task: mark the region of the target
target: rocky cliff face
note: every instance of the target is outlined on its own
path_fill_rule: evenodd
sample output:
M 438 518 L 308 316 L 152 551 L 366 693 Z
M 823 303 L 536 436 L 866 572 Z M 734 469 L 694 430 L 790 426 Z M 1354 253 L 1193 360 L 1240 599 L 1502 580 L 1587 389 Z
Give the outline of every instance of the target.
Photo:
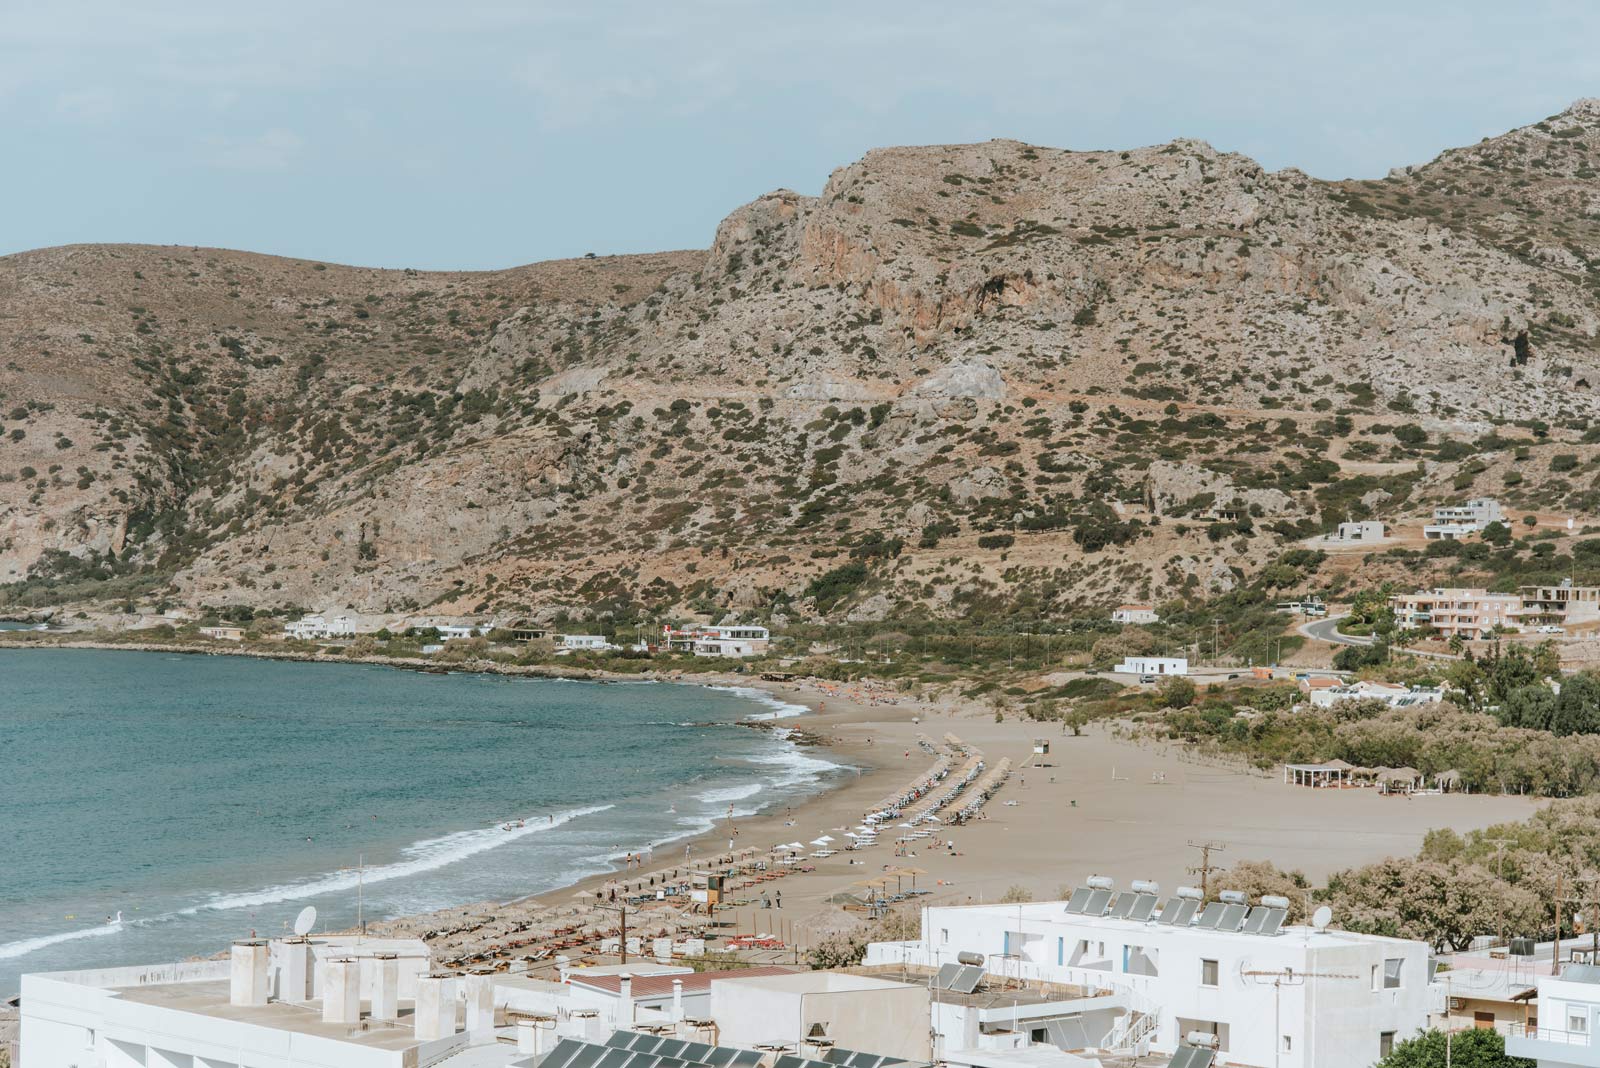
M 1562 115 L 1369 183 L 1323 183 L 1189 141 L 1121 152 L 1070 152 L 1010 142 L 879 150 L 834 173 L 818 198 L 779 190 L 734 211 L 706 251 L 562 262 L 485 274 L 386 272 L 197 249 L 81 246 L 0 258 L 0 578 L 14 601 L 106 597 L 371 611 L 760 606 L 821 613 L 1044 611 L 1123 597 L 1195 596 L 1228 586 L 1319 526 L 1361 514 L 1402 515 L 1494 476 L 1484 434 L 1587 457 L 1600 324 L 1600 106 L 1585 100 Z M 1550 507 L 1593 508 L 1591 486 L 1571 477 L 1521 483 Z M 1207 521 L 1228 501 L 1256 520 L 1221 532 Z

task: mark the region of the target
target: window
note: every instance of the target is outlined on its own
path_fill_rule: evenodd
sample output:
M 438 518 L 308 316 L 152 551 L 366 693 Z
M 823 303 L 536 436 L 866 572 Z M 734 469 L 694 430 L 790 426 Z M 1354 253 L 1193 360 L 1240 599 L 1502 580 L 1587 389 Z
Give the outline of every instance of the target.
M 1382 989 L 1382 977 L 1380 967 L 1376 964 L 1371 966 L 1370 972 L 1371 982 L 1371 989 L 1376 991 Z
M 940 938 L 941 944 L 948 944 L 949 938 L 949 933 L 948 929 L 941 929 L 940 934 Z
M 1383 988 L 1388 989 L 1401 988 L 1401 970 L 1404 962 L 1402 958 L 1387 958 L 1385 962 Z
M 1214 987 L 1218 986 L 1219 973 L 1217 960 L 1201 959 L 1201 986 Z
M 1567 1031 L 1574 1033 L 1582 1034 L 1588 1032 L 1588 1016 L 1586 1011 L 1582 1010 L 1569 1008 Z
M 1284 1053 L 1292 1053 L 1292 1036 L 1288 1035 L 1281 1035 L 1281 1051 Z
M 1392 1053 L 1394 1044 L 1395 1032 L 1393 1031 L 1380 1032 L 1379 1041 L 1380 1045 L 1379 1050 L 1379 1058 L 1387 1057 Z

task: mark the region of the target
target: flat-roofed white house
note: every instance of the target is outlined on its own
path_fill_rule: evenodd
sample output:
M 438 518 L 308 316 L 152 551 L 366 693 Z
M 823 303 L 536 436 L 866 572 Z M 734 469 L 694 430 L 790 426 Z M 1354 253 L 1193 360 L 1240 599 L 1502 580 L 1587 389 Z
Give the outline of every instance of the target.
M 871 944 L 864 963 L 940 970 L 949 977 L 949 993 L 934 992 L 936 1060 L 949 1051 L 988 1047 L 1013 1048 L 1018 1035 L 1065 1050 L 1092 1048 L 1172 1054 L 1196 1031 L 1215 1041 L 1218 1063 L 1286 1068 L 1365 1068 L 1426 1024 L 1438 992 L 1430 988 L 1430 947 L 1420 942 L 1281 924 L 1288 902 L 1267 897 L 1253 907 L 1244 901 L 1200 903 L 1198 891 L 1181 890 L 1163 902 L 1155 884 L 1137 884 L 1128 891 L 1081 887 L 1068 902 L 930 907 L 924 911 L 918 940 Z
M 562 634 L 558 636 L 556 644 L 558 653 L 567 653 L 575 651 L 609 651 L 618 648 L 601 635 Z
M 718 1021 L 722 1044 L 748 1048 L 769 1045 L 797 1045 L 807 1038 L 823 1039 L 834 1048 L 872 1052 L 917 1064 L 930 1060 L 930 990 L 924 982 L 902 982 L 889 978 L 830 971 L 807 971 L 788 974 L 725 975 L 710 984 L 710 1016 Z
M 1167 676 L 1175 675 L 1180 676 L 1188 674 L 1188 662 L 1186 658 L 1175 657 L 1127 656 L 1124 660 L 1113 668 L 1114 672 L 1140 675 Z
M 286 638 L 294 640 L 322 640 L 351 637 L 356 633 L 354 620 L 350 617 L 341 615 L 331 618 L 319 615 L 309 615 L 285 625 L 284 632 Z
M 738 658 L 765 655 L 770 645 L 770 633 L 766 627 L 750 625 L 719 626 L 703 627 L 692 644 L 695 656 L 714 656 Z
M 1424 526 L 1424 537 L 1433 540 L 1454 540 L 1477 534 L 1491 522 L 1504 522 L 1503 512 L 1498 501 L 1490 498 L 1475 498 L 1459 506 L 1446 506 L 1435 508 L 1432 523 Z
M 1360 521 L 1358 522 L 1343 522 L 1339 524 L 1335 533 L 1330 540 L 1353 543 L 1374 542 L 1382 540 L 1386 534 L 1385 525 L 1380 521 Z
M 1593 964 L 1564 964 L 1560 976 L 1540 975 L 1536 977 L 1537 1005 L 1524 1021 L 1496 1022 L 1495 1027 L 1506 1033 L 1505 1047 L 1507 1056 L 1527 1058 L 1536 1061 L 1538 1068 L 1595 1068 L 1600 1065 L 1600 968 Z
M 198 633 L 203 637 L 213 640 L 238 642 L 243 640 L 244 634 L 243 628 L 234 626 L 205 626 L 198 629 Z
M 1114 609 L 1111 615 L 1112 622 L 1127 624 L 1152 624 L 1159 621 L 1159 615 L 1151 605 L 1123 604 Z
M 35 1068 L 416 1068 L 472 1046 L 494 1046 L 493 1009 L 495 998 L 491 976 L 441 976 L 430 973 L 426 947 L 414 940 L 336 939 L 251 940 L 234 944 L 230 959 L 23 975 L 20 1064 Z M 509 1068 L 520 1059 L 515 1044 L 485 1064 Z M 465 1031 L 459 1009 L 466 1001 Z

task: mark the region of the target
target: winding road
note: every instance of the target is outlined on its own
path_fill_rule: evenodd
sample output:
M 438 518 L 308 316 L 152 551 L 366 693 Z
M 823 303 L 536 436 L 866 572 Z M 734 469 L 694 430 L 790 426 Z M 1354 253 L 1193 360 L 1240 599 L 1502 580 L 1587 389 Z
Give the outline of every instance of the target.
M 1298 629 L 1301 634 L 1308 638 L 1332 644 L 1361 646 L 1372 645 L 1374 638 L 1346 635 L 1337 630 L 1337 623 L 1348 615 L 1341 615 L 1303 623 Z

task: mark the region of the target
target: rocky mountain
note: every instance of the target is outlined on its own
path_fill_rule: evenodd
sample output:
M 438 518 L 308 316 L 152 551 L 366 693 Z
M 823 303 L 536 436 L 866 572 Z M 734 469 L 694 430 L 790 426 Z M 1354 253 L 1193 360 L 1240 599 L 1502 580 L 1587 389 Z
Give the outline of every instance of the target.
M 10 604 L 113 602 L 404 612 L 759 611 L 850 618 L 1055 612 L 1127 598 L 1199 598 L 1228 588 L 1342 518 L 1416 516 L 1433 500 L 1489 491 L 1526 510 L 1594 512 L 1592 415 L 1600 399 L 1600 102 L 1582 101 L 1557 116 L 1372 182 L 1322 182 L 1189 141 L 1118 152 L 1073 152 L 1009 142 L 878 150 L 833 174 L 817 198 L 779 190 L 734 211 L 706 251 L 561 261 L 483 274 L 371 270 L 207 249 L 80 245 L 0 258 L 0 580 Z

